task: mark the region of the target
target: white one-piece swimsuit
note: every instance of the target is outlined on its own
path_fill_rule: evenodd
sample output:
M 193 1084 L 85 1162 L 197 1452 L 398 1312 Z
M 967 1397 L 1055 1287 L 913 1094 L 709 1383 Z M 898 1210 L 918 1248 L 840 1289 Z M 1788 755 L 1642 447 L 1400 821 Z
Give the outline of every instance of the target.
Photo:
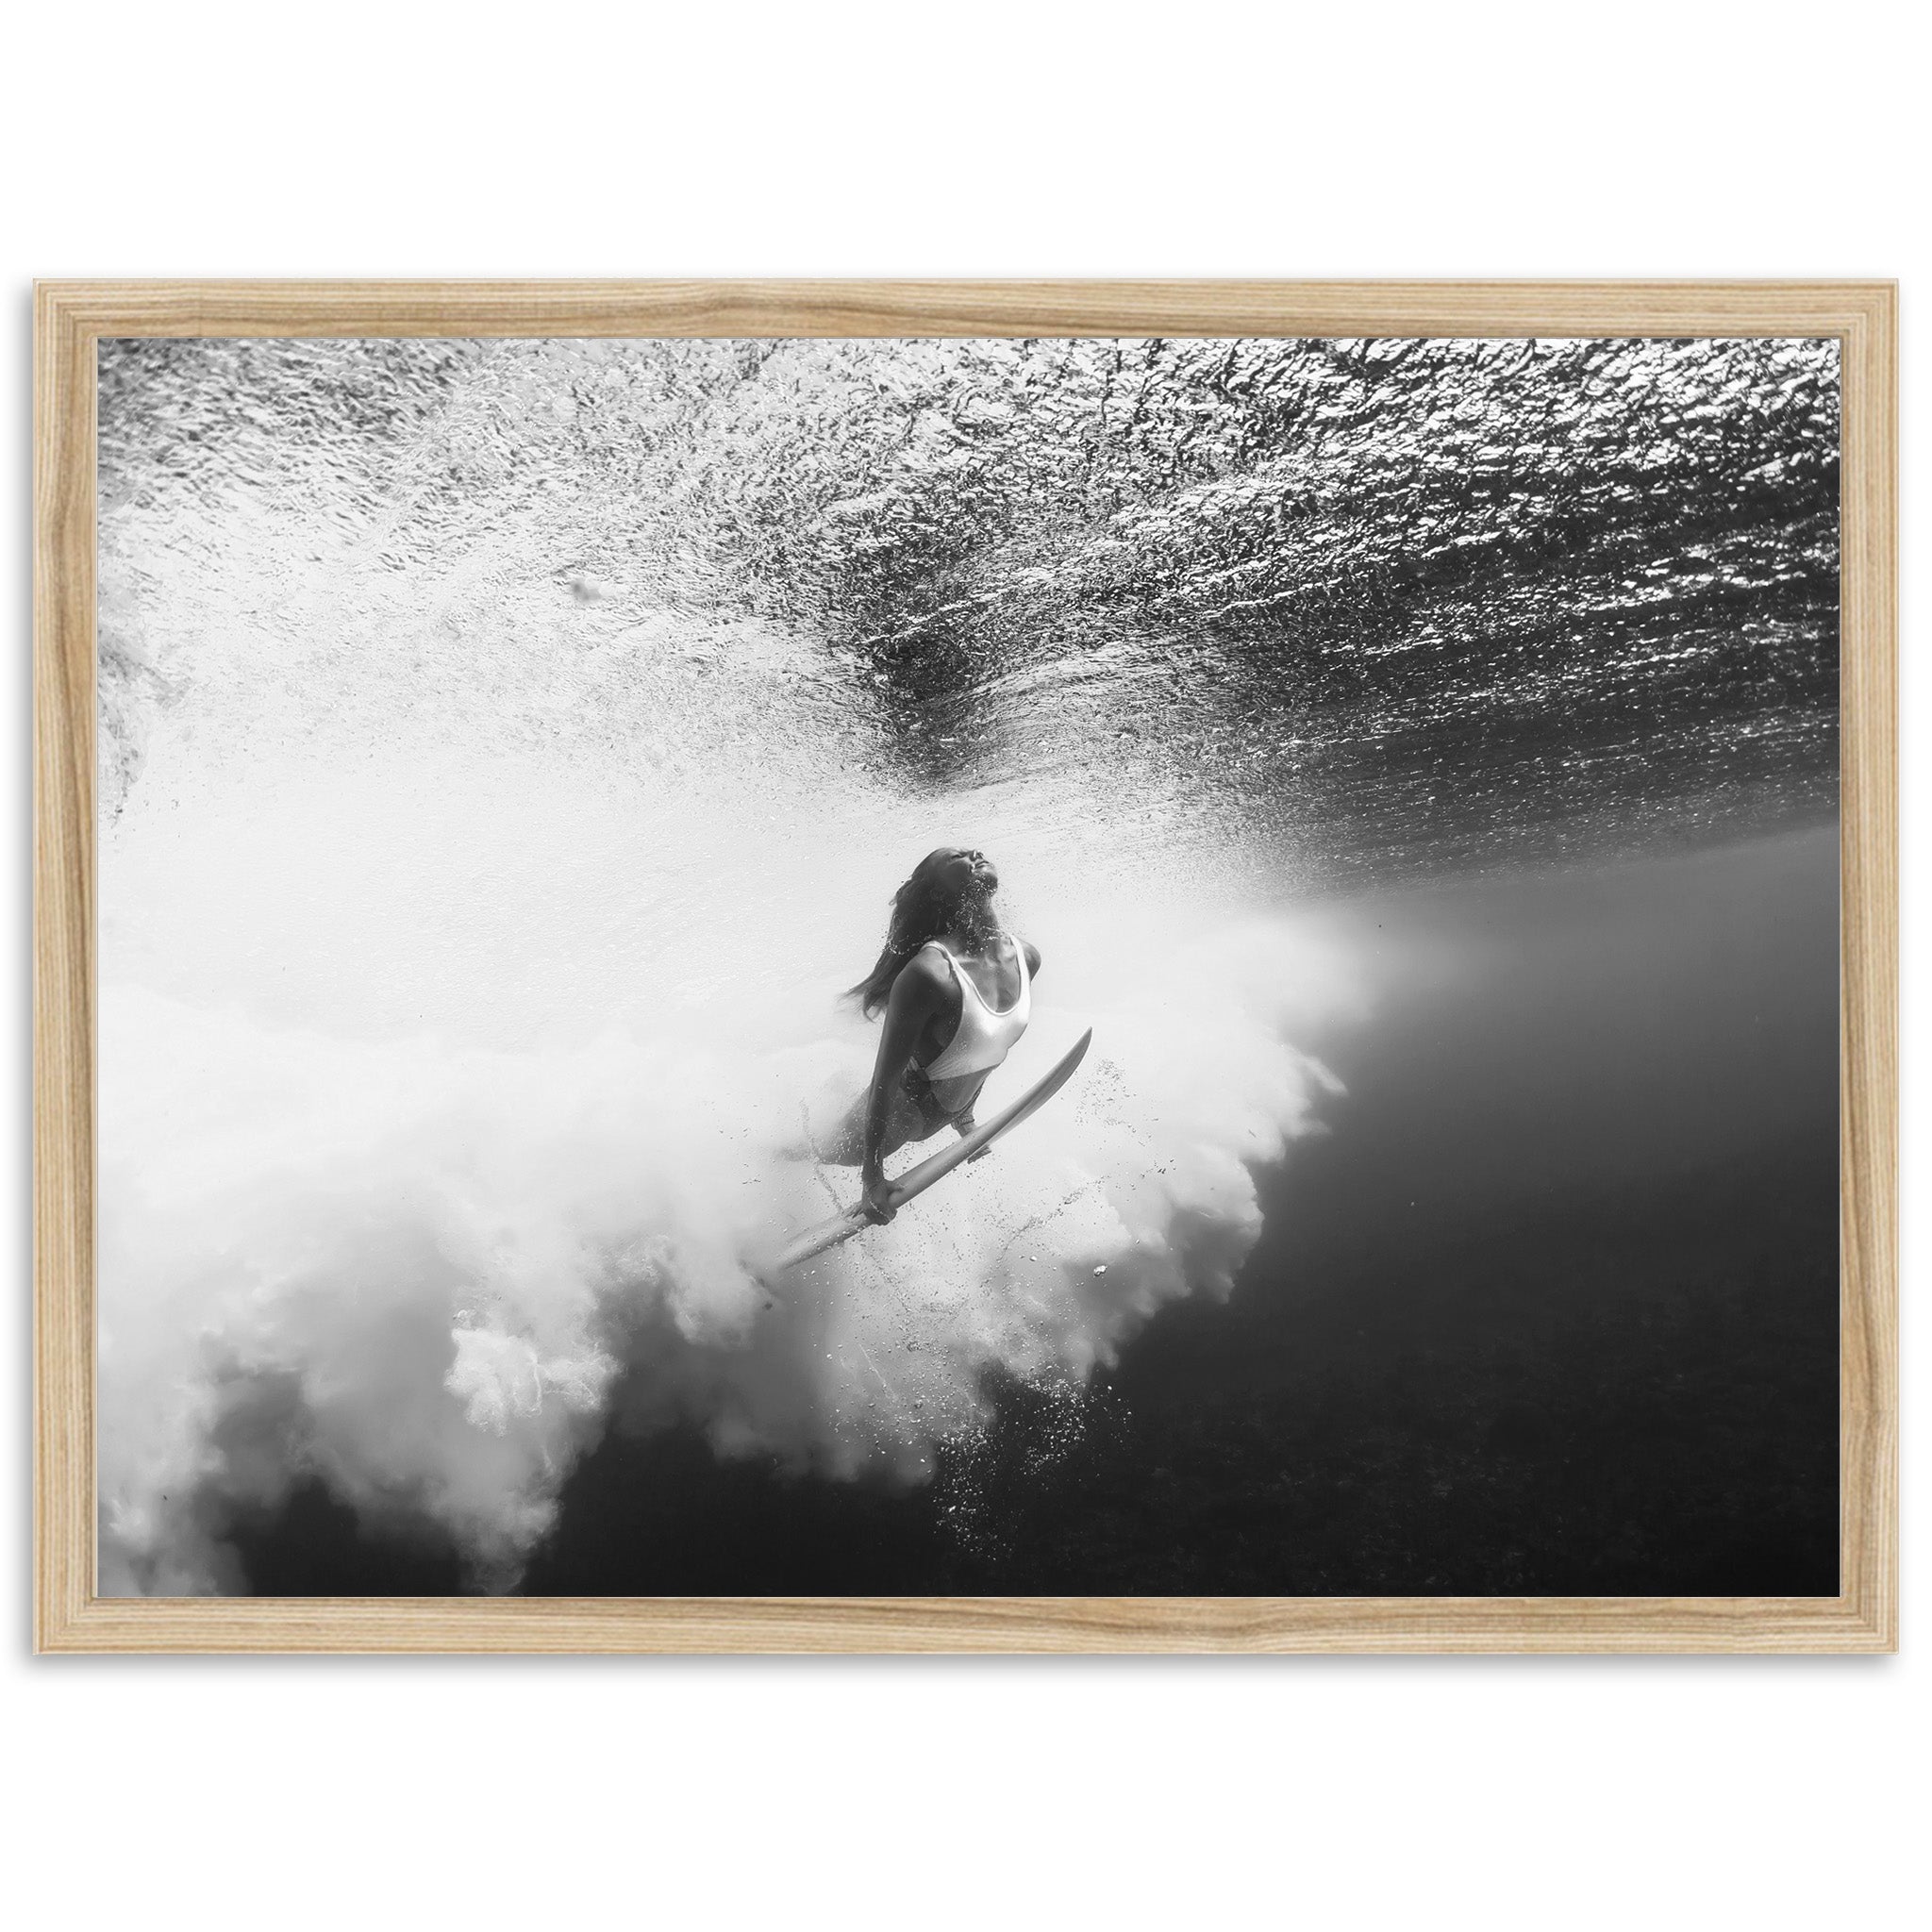
M 1016 940 L 1014 943 L 1020 975 L 1020 991 L 1011 1007 L 1000 1011 L 991 1007 L 958 959 L 938 941 L 927 941 L 928 948 L 939 953 L 947 962 L 960 987 L 960 1012 L 957 1029 L 944 1050 L 923 1069 L 913 1070 L 917 1080 L 924 1083 L 961 1082 L 964 1090 L 956 1103 L 947 1106 L 945 1096 L 934 1095 L 945 1114 L 955 1113 L 970 1103 L 987 1073 L 1001 1064 L 1024 1032 L 1030 1017 L 1030 978 L 1024 947 Z

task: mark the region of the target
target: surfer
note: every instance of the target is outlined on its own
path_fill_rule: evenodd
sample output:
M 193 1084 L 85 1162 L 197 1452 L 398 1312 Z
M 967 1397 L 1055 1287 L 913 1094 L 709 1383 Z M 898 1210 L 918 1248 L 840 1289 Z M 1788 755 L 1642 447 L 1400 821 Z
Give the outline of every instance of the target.
M 868 1019 L 884 1012 L 882 1034 L 871 1087 L 854 1104 L 820 1157 L 831 1164 L 860 1167 L 865 1214 L 877 1224 L 894 1217 L 882 1163 L 895 1150 L 951 1126 L 963 1137 L 974 1130 L 975 1102 L 990 1074 L 1004 1061 L 1029 1024 L 1031 981 L 1041 969 L 1040 952 L 1003 929 L 992 901 L 1000 880 L 993 864 L 976 850 L 943 847 L 927 854 L 894 894 L 887 941 L 871 973 L 849 991 Z

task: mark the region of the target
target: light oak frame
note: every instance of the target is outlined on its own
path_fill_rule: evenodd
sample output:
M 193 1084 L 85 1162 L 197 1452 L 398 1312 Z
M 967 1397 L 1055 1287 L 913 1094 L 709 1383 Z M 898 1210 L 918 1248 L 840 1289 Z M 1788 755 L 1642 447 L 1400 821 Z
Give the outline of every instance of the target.
M 65 280 L 37 286 L 35 370 L 35 1634 L 42 1652 L 1394 1652 L 1854 1653 L 1897 1648 L 1896 850 L 1897 290 L 1891 282 L 228 282 Z M 1840 1593 L 1834 1597 L 204 1599 L 106 1599 L 95 1594 L 94 1090 L 95 344 L 116 337 L 873 337 L 974 336 L 1831 337 L 1842 352 Z

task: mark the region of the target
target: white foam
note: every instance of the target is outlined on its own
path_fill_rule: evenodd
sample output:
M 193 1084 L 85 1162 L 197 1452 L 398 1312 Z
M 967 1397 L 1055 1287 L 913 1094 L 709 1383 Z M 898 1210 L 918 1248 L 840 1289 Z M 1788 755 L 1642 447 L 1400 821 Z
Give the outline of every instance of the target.
M 1122 763 L 1054 757 L 1043 731 L 946 793 L 917 783 L 889 755 L 893 727 L 868 675 L 778 625 L 649 606 L 620 575 L 559 554 L 509 491 L 439 497 L 406 569 L 371 485 L 403 461 L 284 466 L 279 445 L 208 501 L 135 496 L 103 521 L 104 599 L 143 657 L 105 725 L 104 760 L 130 781 L 102 837 L 101 1467 L 103 1587 L 111 1591 L 242 1588 L 226 1532 L 311 1476 L 364 1515 L 436 1524 L 485 1585 L 508 1587 L 553 1520 L 560 1485 L 621 1399 L 636 1423 L 696 1419 L 722 1453 L 767 1453 L 831 1473 L 929 1471 L 937 1443 L 979 1425 L 986 1369 L 1075 1388 L 1166 1298 L 1225 1286 L 1258 1225 L 1250 1170 L 1312 1126 L 1326 1075 L 1285 1041 L 1353 993 L 1340 959 L 1208 872 Z M 799 1159 L 803 1108 L 840 1109 L 865 1083 L 877 1036 L 836 999 L 872 962 L 891 890 L 930 845 L 978 844 L 999 860 L 1008 918 L 1046 955 L 1033 1028 L 988 1099 L 1017 1091 L 1090 1024 L 1096 1047 L 1074 1087 L 989 1158 L 768 1295 L 743 1257 L 849 1199 L 855 1181 Z M 572 515 L 623 521 L 623 494 Z

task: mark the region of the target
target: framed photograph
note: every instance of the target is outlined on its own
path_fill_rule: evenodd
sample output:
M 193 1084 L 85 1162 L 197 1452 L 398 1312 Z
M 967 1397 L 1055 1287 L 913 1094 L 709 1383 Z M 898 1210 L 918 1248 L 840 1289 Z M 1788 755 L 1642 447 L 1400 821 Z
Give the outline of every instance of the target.
M 45 1651 L 1885 1651 L 1896 1637 L 1895 289 L 1888 283 L 50 283 L 37 291 L 37 1644 Z

